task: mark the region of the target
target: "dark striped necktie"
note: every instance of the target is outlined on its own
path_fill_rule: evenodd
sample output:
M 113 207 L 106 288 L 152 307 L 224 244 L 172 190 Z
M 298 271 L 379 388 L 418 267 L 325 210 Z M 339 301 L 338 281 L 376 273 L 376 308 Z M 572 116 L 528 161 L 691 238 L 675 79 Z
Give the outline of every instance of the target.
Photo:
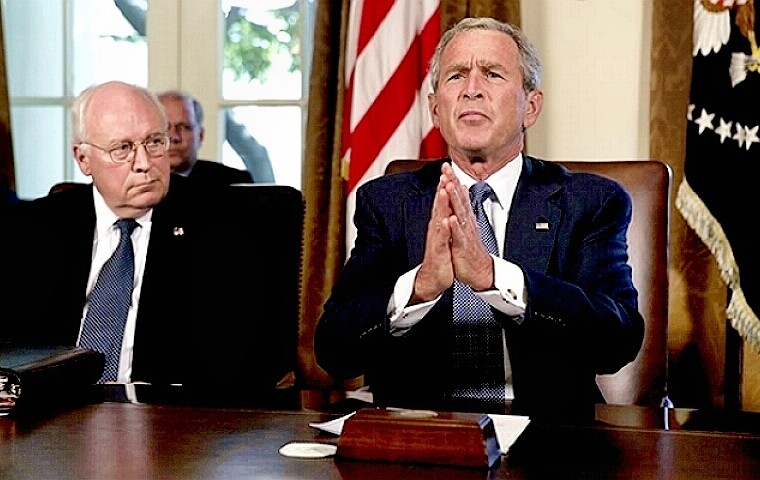
M 505 363 L 502 328 L 494 318 L 490 305 L 475 294 L 470 287 L 455 280 L 453 299 L 453 389 L 451 393 L 452 399 L 467 405 L 483 404 L 491 409 L 503 409 L 506 401 L 505 380 Z M 486 199 L 496 197 L 488 183 L 478 182 L 470 188 L 471 203 L 477 222 L 483 244 L 490 253 L 498 256 L 498 247 L 493 229 L 484 210 L 483 203 Z
M 134 283 L 134 255 L 131 234 L 138 225 L 134 219 L 120 219 L 115 223 L 120 231 L 120 240 L 115 251 L 102 267 L 88 300 L 89 304 L 80 339 L 80 346 L 96 350 L 105 354 L 106 362 L 103 375 L 98 383 L 116 380 L 125 324 L 130 305 Z

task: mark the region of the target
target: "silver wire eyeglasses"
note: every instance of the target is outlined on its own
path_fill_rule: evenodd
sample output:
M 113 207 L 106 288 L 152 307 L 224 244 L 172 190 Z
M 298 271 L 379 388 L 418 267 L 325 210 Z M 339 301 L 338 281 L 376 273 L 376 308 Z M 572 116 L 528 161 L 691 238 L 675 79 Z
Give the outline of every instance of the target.
M 164 154 L 169 145 L 169 137 L 164 133 L 156 133 L 150 135 L 141 142 L 122 141 L 107 148 L 88 142 L 80 142 L 94 147 L 105 152 L 109 153 L 112 161 L 116 163 L 125 163 L 134 157 L 134 153 L 140 144 L 145 147 L 146 152 L 149 157 L 158 157 Z

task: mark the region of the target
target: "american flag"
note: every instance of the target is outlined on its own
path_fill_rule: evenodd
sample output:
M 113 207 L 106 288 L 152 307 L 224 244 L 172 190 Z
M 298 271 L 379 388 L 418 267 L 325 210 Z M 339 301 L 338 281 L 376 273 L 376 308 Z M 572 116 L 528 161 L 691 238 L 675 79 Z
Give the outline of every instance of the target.
M 346 217 L 347 225 L 346 252 L 350 253 L 356 234 L 353 224 L 356 188 L 367 181 L 383 174 L 386 166 L 391 160 L 401 158 L 437 158 L 445 156 L 445 147 L 438 131 L 432 124 L 427 107 L 427 95 L 431 91 L 428 65 L 440 36 L 440 17 L 439 0 L 353 0 L 350 5 L 348 35 L 346 43 L 345 85 L 341 152 L 343 175 L 347 182 L 347 200 Z
M 760 351 L 760 258 L 754 233 L 757 217 L 757 191 L 760 174 L 760 113 L 757 100 L 760 96 L 760 48 L 757 41 L 758 35 L 757 15 L 753 0 L 694 0 L 694 19 L 692 81 L 687 119 L 684 177 L 677 194 L 676 205 L 686 221 L 712 252 L 730 293 L 727 315 L 734 327 L 756 350 Z

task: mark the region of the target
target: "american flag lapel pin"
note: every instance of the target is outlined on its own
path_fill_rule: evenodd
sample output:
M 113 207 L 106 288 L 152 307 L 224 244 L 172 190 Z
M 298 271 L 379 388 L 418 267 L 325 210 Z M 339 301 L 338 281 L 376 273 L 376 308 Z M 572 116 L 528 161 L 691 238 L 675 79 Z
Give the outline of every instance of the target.
M 176 236 L 180 236 L 184 235 L 184 231 L 183 227 L 174 227 L 173 230 L 173 235 Z

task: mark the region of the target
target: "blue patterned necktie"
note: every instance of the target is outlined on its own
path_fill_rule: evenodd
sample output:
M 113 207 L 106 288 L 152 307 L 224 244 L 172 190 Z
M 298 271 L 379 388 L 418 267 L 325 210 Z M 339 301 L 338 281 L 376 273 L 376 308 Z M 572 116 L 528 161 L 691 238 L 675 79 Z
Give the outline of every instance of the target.
M 120 231 L 120 238 L 117 248 L 103 266 L 89 297 L 89 305 L 82 330 L 80 341 L 80 346 L 93 349 L 104 353 L 106 357 L 104 372 L 99 383 L 117 380 L 118 367 L 125 326 L 134 284 L 134 256 L 131 235 L 138 223 L 133 219 L 120 219 L 115 223 Z
M 476 296 L 470 287 L 455 280 L 453 299 L 453 385 L 452 398 L 471 404 L 484 404 L 490 407 L 503 408 L 506 400 L 505 381 L 505 359 L 502 328 L 494 318 L 492 309 L 488 303 Z M 486 182 L 478 182 L 470 188 L 471 203 L 477 222 L 483 244 L 490 253 L 498 256 L 498 248 L 494 231 L 484 211 L 483 202 L 489 198 L 495 199 L 495 194 Z

